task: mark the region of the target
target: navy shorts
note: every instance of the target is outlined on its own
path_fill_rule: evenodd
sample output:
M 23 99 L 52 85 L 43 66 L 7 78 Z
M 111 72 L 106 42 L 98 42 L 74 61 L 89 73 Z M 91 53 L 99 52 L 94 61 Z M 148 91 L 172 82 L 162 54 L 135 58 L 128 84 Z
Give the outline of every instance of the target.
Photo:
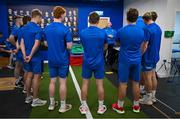
M 49 69 L 50 77 L 53 78 L 59 77 L 62 78 L 66 78 L 68 76 L 69 70 L 69 65 L 59 65 L 55 66 L 49 65 Z
M 16 61 L 23 63 L 24 61 L 23 56 L 21 51 L 18 51 L 17 55 L 16 56 Z
M 125 83 L 129 82 L 128 81 L 128 79 L 132 79 L 134 81 L 139 82 L 140 80 L 141 65 L 140 63 L 138 64 L 129 64 L 119 63 L 118 72 L 118 80 L 120 84 L 120 82 Z
M 42 74 L 43 70 L 43 61 L 42 60 L 39 60 L 35 61 L 31 61 L 28 63 L 24 63 L 24 70 L 28 72 L 32 72 L 34 74 Z
M 146 63 L 142 63 L 142 70 L 141 68 L 142 72 L 146 72 L 155 70 L 156 68 L 156 64 L 152 63 L 150 64 Z
M 99 79 L 103 79 L 105 74 L 103 73 L 105 73 L 104 64 L 103 62 L 101 65 L 100 65 L 94 68 L 91 68 L 88 64 L 84 63 L 83 62 L 82 69 L 82 77 L 86 79 L 90 79 L 92 76 L 93 74 L 94 76 L 94 78 Z

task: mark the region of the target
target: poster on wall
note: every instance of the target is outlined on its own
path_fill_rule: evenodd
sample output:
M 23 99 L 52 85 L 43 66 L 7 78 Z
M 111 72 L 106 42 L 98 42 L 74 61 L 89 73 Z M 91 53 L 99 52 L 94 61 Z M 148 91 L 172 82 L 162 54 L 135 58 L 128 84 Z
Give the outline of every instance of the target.
M 98 25 L 99 28 L 104 29 L 106 27 L 110 20 L 110 17 L 100 17 L 100 19 Z M 90 26 L 89 19 L 88 17 L 88 28 Z
M 42 23 L 40 25 L 41 28 L 43 29 L 52 22 L 53 22 L 53 13 L 52 11 L 54 6 L 42 5 L 26 5 L 26 7 L 25 7 L 22 5 L 9 5 L 8 8 L 8 17 L 9 23 L 8 21 L 9 29 L 9 34 L 14 24 L 14 17 L 17 15 L 23 16 L 26 15 L 30 16 L 31 14 L 31 10 L 36 8 L 42 11 L 43 16 Z M 65 26 L 67 26 L 69 28 L 73 35 L 73 37 L 78 37 L 78 8 L 66 7 L 65 6 L 66 12 L 66 16 L 64 22 L 63 22 Z

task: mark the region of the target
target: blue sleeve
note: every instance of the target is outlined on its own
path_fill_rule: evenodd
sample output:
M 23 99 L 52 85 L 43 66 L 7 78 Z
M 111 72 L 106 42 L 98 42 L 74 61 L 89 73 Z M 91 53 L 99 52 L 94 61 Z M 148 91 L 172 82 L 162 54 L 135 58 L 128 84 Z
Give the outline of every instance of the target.
M 22 37 L 22 30 L 19 30 L 18 37 L 18 43 L 20 44 Z
M 114 36 L 113 36 L 116 42 L 117 36 L 117 32 L 118 31 L 114 30 Z
M 81 44 L 82 42 L 82 31 L 80 31 L 79 35 L 80 41 Z
M 18 36 L 18 29 L 17 28 L 13 28 L 11 32 L 11 35 L 16 36 Z
M 144 28 L 144 40 L 145 42 L 149 41 L 150 37 L 150 31 L 146 28 Z
M 46 36 L 45 31 L 47 29 L 43 30 L 42 35 L 44 41 L 48 41 L 47 40 Z
M 35 41 L 36 40 L 42 41 L 43 39 L 43 32 L 44 31 L 40 30 L 36 33 L 35 37 Z
M 69 29 L 68 30 L 65 37 L 65 41 L 68 42 L 72 42 L 72 34 Z
M 121 31 L 119 29 L 116 35 L 116 42 L 120 42 L 121 36 L 121 32 L 120 34 Z
M 105 43 L 104 41 L 105 44 L 108 43 L 108 36 L 105 30 L 104 29 L 105 39 Z

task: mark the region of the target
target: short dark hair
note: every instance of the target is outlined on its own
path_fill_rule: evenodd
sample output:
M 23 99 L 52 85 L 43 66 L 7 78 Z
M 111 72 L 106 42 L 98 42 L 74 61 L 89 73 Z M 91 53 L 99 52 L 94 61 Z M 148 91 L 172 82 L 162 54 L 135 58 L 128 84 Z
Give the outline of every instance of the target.
M 55 6 L 53 9 L 53 14 L 54 18 L 58 18 L 57 19 L 62 17 L 60 16 L 66 13 L 65 7 L 64 9 L 62 6 Z
M 139 14 L 138 10 L 134 8 L 130 8 L 127 12 L 127 20 L 130 22 L 136 22 L 138 18 Z
M 14 18 L 15 20 L 18 19 L 22 18 L 22 16 L 18 15 L 17 14 Z
M 100 16 L 95 12 L 91 12 L 89 15 L 89 23 L 92 24 L 97 24 L 99 22 L 100 18 Z
M 147 21 L 152 20 L 152 16 L 150 12 L 146 12 L 142 17 L 143 19 Z
M 152 20 L 155 21 L 156 21 L 156 20 L 158 16 L 156 12 L 154 11 L 151 12 Z
M 42 12 L 38 9 L 33 9 L 31 13 L 31 17 L 34 18 L 37 16 L 43 17 L 42 16 Z
M 24 16 L 22 20 L 23 20 L 23 25 L 27 24 L 30 20 L 31 22 L 31 17 L 29 16 Z

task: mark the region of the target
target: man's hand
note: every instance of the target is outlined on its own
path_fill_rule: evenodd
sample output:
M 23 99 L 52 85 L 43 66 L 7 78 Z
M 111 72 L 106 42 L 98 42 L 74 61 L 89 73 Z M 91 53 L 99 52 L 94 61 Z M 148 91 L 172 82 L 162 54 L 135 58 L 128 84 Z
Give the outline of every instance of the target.
M 28 63 L 31 61 L 32 57 L 33 56 L 26 56 L 25 58 L 25 62 Z
M 8 54 L 9 52 L 10 54 L 14 52 L 12 50 L 8 50 Z
M 12 51 L 15 55 L 16 54 L 18 53 L 18 49 L 16 49 Z

